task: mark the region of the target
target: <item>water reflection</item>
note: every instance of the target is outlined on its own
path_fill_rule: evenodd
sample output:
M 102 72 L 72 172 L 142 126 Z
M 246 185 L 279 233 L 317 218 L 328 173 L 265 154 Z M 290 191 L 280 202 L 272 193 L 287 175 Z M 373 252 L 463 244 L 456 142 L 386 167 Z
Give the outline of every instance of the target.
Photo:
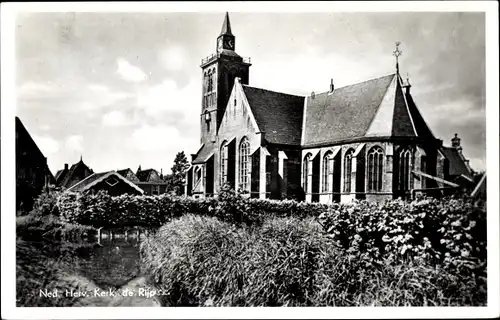
M 97 285 L 104 289 L 109 288 L 118 288 L 139 275 L 140 270 L 139 261 L 139 241 L 136 239 L 128 239 L 116 238 L 112 240 L 103 238 L 97 243 L 90 245 L 83 245 L 76 248 L 73 252 L 69 266 L 76 272 L 92 281 Z

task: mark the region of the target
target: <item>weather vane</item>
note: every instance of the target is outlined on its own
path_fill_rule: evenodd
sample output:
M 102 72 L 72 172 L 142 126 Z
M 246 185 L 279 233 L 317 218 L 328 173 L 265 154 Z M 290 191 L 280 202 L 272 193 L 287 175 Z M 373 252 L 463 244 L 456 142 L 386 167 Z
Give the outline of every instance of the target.
M 396 41 L 395 44 L 396 44 L 396 48 L 393 52 L 393 54 L 396 58 L 396 66 L 398 72 L 399 70 L 399 66 L 398 62 L 399 56 L 401 56 L 403 52 L 399 49 L 399 47 L 401 43 L 400 41 Z

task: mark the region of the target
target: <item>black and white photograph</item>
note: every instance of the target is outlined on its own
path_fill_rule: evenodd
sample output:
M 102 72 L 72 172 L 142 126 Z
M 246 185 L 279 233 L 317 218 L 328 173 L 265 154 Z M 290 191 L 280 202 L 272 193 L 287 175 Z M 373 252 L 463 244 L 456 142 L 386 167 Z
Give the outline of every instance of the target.
M 498 117 L 498 2 L 424 2 L 330 2 L 230 2 L 62 3 L 2 4 L 2 127 L 2 318 L 185 318 L 428 317 L 494 317 L 499 315 Z

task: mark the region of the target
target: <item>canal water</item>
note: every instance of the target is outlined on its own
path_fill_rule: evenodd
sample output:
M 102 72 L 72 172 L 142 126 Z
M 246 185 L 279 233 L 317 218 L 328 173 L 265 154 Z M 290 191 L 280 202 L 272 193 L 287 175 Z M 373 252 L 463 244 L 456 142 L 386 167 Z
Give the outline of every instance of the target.
M 69 264 L 74 272 L 90 280 L 103 289 L 110 289 L 118 288 L 140 275 L 140 266 L 139 262 L 140 258 L 139 251 L 140 242 L 136 239 L 129 239 L 127 240 L 123 239 L 103 239 L 98 243 L 90 243 L 74 248 L 71 253 L 63 250 L 62 254 L 68 254 Z

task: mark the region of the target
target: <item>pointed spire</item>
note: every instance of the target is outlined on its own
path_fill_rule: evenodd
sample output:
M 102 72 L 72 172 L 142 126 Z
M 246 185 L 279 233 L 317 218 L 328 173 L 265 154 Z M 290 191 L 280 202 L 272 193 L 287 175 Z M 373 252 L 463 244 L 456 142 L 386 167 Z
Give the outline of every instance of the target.
M 83 158 L 81 153 L 80 162 L 83 162 Z
M 228 12 L 226 12 L 224 21 L 222 26 L 220 35 L 233 35 L 231 31 L 230 19 L 229 18 Z

